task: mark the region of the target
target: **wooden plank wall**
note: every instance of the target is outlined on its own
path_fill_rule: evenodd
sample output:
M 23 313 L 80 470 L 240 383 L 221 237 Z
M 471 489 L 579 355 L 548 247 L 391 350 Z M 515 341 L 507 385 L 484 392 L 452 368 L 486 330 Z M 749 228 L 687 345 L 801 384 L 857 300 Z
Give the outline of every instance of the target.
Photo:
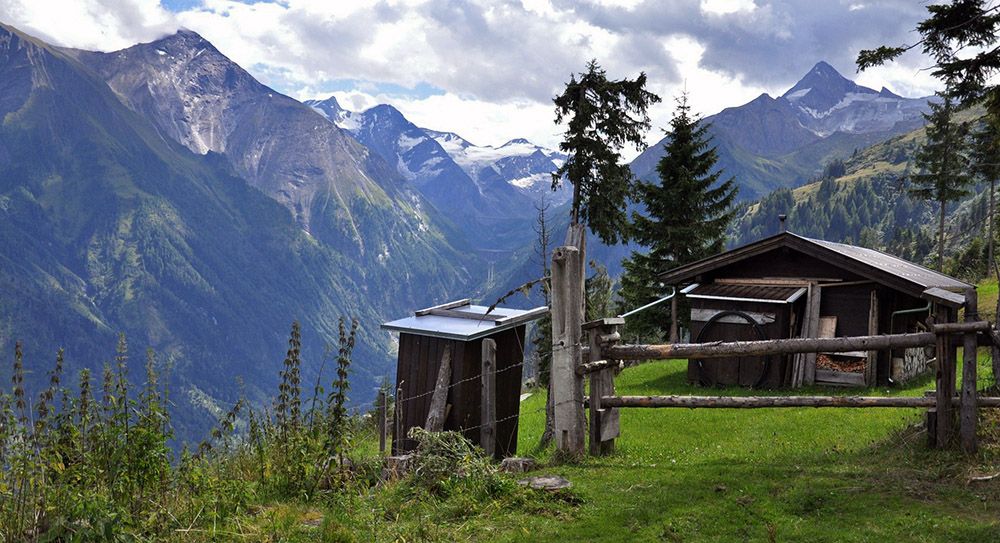
M 481 409 L 481 359 L 482 340 L 465 342 L 401 333 L 400 338 L 396 387 L 403 386 L 400 401 L 401 425 L 393 425 L 393 454 L 400 454 L 414 449 L 417 443 L 406 436 L 410 428 L 425 424 L 438 371 L 445 348 L 451 343 L 452 350 L 452 377 L 447 400 L 448 408 L 444 429 L 462 431 L 465 437 L 478 444 L 480 439 Z M 491 336 L 497 343 L 496 408 L 497 425 L 495 454 L 498 459 L 516 453 L 519 407 L 525 334 L 525 326 L 519 326 Z M 401 426 L 402 436 L 396 436 L 397 426 Z

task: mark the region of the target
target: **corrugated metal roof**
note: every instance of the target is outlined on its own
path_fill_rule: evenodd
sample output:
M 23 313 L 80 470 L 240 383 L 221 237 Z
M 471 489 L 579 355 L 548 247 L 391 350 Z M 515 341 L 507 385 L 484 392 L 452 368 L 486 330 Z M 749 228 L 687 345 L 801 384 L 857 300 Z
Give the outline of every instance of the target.
M 488 307 L 479 305 L 465 305 L 448 310 L 455 313 L 464 313 L 468 316 L 458 317 L 430 314 L 418 316 L 410 316 L 382 324 L 382 328 L 392 331 L 464 341 L 470 341 L 512 328 L 543 316 L 548 312 L 548 308 L 543 306 L 529 310 L 525 310 L 497 307 L 488 315 L 494 318 L 503 316 L 500 320 L 491 320 L 476 318 L 476 316 L 485 316 Z
M 764 300 L 784 302 L 798 292 L 803 287 L 788 286 L 754 285 L 742 284 L 727 284 L 711 283 L 698 286 L 686 294 L 690 296 L 705 296 L 746 299 Z
M 716 269 L 786 247 L 825 261 L 830 265 L 844 269 L 861 276 L 903 291 L 915 296 L 921 296 L 925 290 L 932 288 L 961 292 L 974 286 L 959 280 L 891 255 L 870 249 L 838 243 L 808 238 L 789 232 L 784 232 L 665 272 L 660 275 L 661 280 L 669 284 L 681 284 Z
M 790 234 L 833 251 L 852 259 L 872 266 L 917 284 L 924 288 L 963 289 L 969 288 L 971 285 L 951 277 L 891 255 L 871 249 L 799 236 L 795 234 Z

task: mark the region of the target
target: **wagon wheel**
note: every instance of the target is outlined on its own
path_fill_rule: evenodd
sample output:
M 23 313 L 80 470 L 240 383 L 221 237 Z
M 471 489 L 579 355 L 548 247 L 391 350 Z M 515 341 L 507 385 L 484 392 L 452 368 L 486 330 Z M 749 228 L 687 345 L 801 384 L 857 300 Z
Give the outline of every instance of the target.
M 743 319 L 747 324 L 751 325 L 759 341 L 769 339 L 763 327 L 745 312 L 734 310 L 724 310 L 710 317 L 694 339 L 694 343 L 700 343 L 706 331 L 711 329 L 713 324 L 724 317 L 733 316 Z M 767 355 L 763 357 L 763 362 L 760 366 L 761 370 L 759 375 L 753 381 L 751 388 L 759 388 L 768 376 L 771 366 L 771 355 Z M 718 383 L 705 370 L 704 360 L 698 360 L 698 375 L 699 383 L 705 387 L 714 387 Z

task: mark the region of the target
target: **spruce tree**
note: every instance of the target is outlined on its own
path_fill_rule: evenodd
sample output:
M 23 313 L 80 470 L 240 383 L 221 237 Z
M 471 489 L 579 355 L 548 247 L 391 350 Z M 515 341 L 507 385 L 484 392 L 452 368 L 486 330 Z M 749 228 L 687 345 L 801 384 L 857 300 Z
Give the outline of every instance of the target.
M 954 104 L 949 92 L 939 93 L 943 101 L 930 103 L 931 113 L 923 115 L 928 122 L 926 128 L 927 140 L 915 157 L 919 171 L 911 177 L 910 194 L 919 198 L 937 203 L 939 208 L 938 227 L 938 241 L 937 270 L 942 271 L 944 266 L 945 224 L 947 204 L 968 194 L 967 187 L 972 181 L 969 171 L 969 161 L 965 153 L 965 138 L 969 130 L 965 123 L 956 123 L 953 119 Z
M 988 117 L 978 125 L 971 138 L 970 155 L 972 170 L 978 178 L 989 183 L 988 207 L 987 216 L 987 264 L 989 273 L 996 273 L 1000 279 L 1000 271 L 997 271 L 996 264 L 994 246 L 995 235 L 994 230 L 996 218 L 995 213 L 995 194 L 996 182 L 1000 177 L 1000 126 L 996 119 Z
M 605 71 L 592 59 L 584 73 L 572 76 L 563 93 L 555 98 L 557 124 L 568 118 L 568 126 L 560 148 L 569 157 L 553 175 L 553 190 L 557 189 L 564 176 L 574 186 L 570 220 L 573 225 L 585 224 L 608 245 L 627 240 L 628 220 L 626 205 L 633 188 L 633 177 L 628 164 L 623 162 L 620 151 L 625 145 L 632 144 L 639 150 L 644 149 L 643 136 L 650 126 L 647 110 L 650 105 L 660 101 L 659 97 L 645 89 L 646 75 L 642 72 L 636 79 L 609 80 Z
M 720 182 L 722 172 L 716 169 L 717 156 L 715 148 L 710 146 L 709 126 L 691 113 L 686 94 L 682 94 L 667 132 L 668 142 L 664 148 L 665 153 L 657 165 L 658 180 L 653 182 L 641 181 L 637 182 L 637 192 L 643 212 L 633 211 L 633 238 L 649 251 L 635 251 L 624 261 L 621 294 L 624 309 L 632 309 L 656 300 L 670 291 L 658 281 L 658 274 L 723 251 L 725 233 L 735 214 L 733 206 L 737 191 L 733 178 Z M 660 338 L 670 322 L 669 308 L 659 305 L 629 317 L 627 323 L 628 333 L 648 338 Z

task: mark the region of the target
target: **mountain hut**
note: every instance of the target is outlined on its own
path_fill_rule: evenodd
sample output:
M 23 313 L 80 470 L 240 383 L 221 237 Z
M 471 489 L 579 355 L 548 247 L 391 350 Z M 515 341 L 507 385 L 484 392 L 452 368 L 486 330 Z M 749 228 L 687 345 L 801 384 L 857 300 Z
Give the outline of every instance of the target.
M 548 311 L 547 307 L 524 310 L 499 307 L 488 313 L 485 306 L 473 305 L 466 299 L 416 311 L 413 316 L 382 324 L 382 328 L 399 333 L 399 344 L 396 381 L 398 420 L 392 431 L 392 453 L 401 454 L 413 450 L 418 444 L 407 436 L 411 427 L 425 427 L 442 360 L 448 350 L 451 368 L 445 410 L 444 430 L 461 431 L 472 443 L 480 444 L 482 422 L 482 343 L 487 337 L 496 341 L 495 380 L 495 457 L 500 458 L 513 455 L 516 450 L 526 324 L 545 315 Z
M 664 284 L 677 286 L 682 296 L 681 323 L 688 317 L 691 342 L 757 340 L 802 337 L 840 337 L 912 332 L 927 329 L 927 320 L 940 307 L 946 308 L 953 322 L 972 285 L 885 253 L 861 247 L 808 238 L 789 232 L 785 232 L 663 273 L 660 278 Z M 870 386 L 904 382 L 928 371 L 934 354 L 921 348 L 880 351 L 688 360 L 688 380 L 708 386 L 733 385 L 768 388 L 814 384 L 853 386 Z

